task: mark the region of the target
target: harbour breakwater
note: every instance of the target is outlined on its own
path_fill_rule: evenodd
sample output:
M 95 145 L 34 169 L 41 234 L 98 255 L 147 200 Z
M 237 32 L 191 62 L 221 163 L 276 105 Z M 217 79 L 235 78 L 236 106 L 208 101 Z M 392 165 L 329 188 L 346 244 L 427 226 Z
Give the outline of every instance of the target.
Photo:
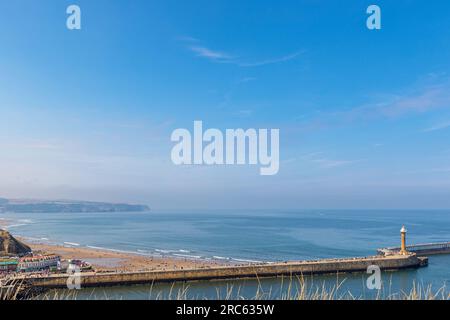
M 164 282 L 218 280 L 227 279 L 260 278 L 289 276 L 344 273 L 365 272 L 369 266 L 377 266 L 382 270 L 396 270 L 410 268 L 419 268 L 428 264 L 428 259 L 419 257 L 415 253 L 404 255 L 378 256 L 359 258 L 331 259 L 312 261 L 306 261 L 236 266 L 214 267 L 201 269 L 136 272 L 82 273 L 80 277 L 81 287 L 96 287 L 153 283 Z M 67 288 L 68 275 L 51 275 L 32 279 L 23 278 L 33 287 L 45 289 L 58 288 Z
M 445 254 L 450 254 L 450 242 L 443 242 L 441 243 L 436 243 L 418 244 L 406 246 L 406 250 L 409 252 L 415 253 L 418 257 L 425 256 Z M 392 247 L 390 248 L 378 249 L 378 254 L 385 255 L 394 254 L 400 251 L 400 247 Z

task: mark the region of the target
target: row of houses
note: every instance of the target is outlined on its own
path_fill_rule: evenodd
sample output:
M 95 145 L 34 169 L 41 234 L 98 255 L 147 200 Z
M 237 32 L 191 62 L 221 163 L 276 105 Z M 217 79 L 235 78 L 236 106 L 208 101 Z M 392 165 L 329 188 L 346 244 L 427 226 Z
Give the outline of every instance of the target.
M 0 258 L 0 273 L 21 272 L 35 272 L 48 270 L 50 271 L 57 270 L 60 264 L 61 260 L 59 256 L 55 255 L 39 255 L 35 256 L 30 256 L 19 258 Z
M 1 258 L 0 259 L 0 274 L 4 273 L 8 273 L 17 271 L 19 261 L 17 260 L 19 259 Z

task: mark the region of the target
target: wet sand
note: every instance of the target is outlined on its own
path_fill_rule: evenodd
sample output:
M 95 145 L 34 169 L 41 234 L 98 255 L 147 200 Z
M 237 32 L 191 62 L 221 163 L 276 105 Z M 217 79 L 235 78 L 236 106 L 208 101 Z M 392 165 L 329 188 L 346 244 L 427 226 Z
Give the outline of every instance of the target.
M 136 254 L 118 252 L 87 248 L 68 247 L 64 246 L 32 243 L 27 242 L 34 252 L 53 253 L 61 256 L 62 259 L 80 259 L 91 263 L 96 271 L 144 271 L 167 270 L 198 269 L 228 265 L 224 262 L 187 259 L 181 258 L 143 256 Z

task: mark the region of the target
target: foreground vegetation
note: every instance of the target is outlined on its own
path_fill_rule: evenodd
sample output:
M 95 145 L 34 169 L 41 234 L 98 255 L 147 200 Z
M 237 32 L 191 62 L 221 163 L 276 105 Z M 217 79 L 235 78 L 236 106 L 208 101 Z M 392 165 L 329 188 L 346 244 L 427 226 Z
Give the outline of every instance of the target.
M 161 300 L 201 300 L 208 299 L 227 300 L 340 300 L 363 300 L 367 299 L 382 300 L 450 300 L 450 293 L 445 286 L 435 289 L 430 285 L 426 286 L 420 284 L 414 283 L 409 291 L 392 292 L 390 283 L 378 290 L 372 293 L 369 297 L 361 295 L 357 296 L 348 291 L 342 289 L 345 280 L 338 282 L 333 286 L 326 286 L 324 282 L 320 285 L 309 285 L 303 278 L 299 277 L 294 279 L 289 279 L 285 281 L 281 278 L 281 283 L 279 287 L 264 290 L 261 285 L 258 285 L 250 299 L 248 297 L 248 292 L 244 297 L 241 286 L 228 285 L 225 289 L 216 288 L 216 293 L 215 297 L 195 296 L 190 290 L 190 285 L 184 285 L 180 288 L 176 289 L 174 283 L 168 291 L 155 290 L 151 285 L 148 294 L 148 299 Z M 109 296 L 107 292 L 99 289 L 93 289 L 86 297 L 86 291 L 80 298 L 79 291 L 73 290 L 53 290 L 43 294 L 31 296 L 23 296 L 23 286 L 20 282 L 8 287 L 0 288 L 0 300 L 20 300 L 24 299 L 45 300 L 68 300 L 95 299 L 108 300 L 117 299 L 117 296 Z

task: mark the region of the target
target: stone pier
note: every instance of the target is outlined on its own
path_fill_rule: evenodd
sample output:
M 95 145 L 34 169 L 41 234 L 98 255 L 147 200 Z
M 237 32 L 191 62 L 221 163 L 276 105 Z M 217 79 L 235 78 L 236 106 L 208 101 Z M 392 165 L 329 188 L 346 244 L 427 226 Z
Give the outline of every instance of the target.
M 405 255 L 375 256 L 371 257 L 338 259 L 326 259 L 322 260 L 264 264 L 240 266 L 233 266 L 186 270 L 159 271 L 141 272 L 129 272 L 119 273 L 115 272 L 107 273 L 82 273 L 81 278 L 81 287 L 94 287 L 139 284 L 148 284 L 162 282 L 214 280 L 229 279 L 256 278 L 307 275 L 344 273 L 365 272 L 369 266 L 374 265 L 378 266 L 381 270 L 395 270 L 409 268 L 417 268 L 427 264 L 427 259 L 423 258 L 418 258 L 416 254 L 412 253 Z M 66 288 L 68 277 L 67 275 L 49 275 L 51 276 L 36 278 L 31 280 L 34 287 L 45 288 Z

